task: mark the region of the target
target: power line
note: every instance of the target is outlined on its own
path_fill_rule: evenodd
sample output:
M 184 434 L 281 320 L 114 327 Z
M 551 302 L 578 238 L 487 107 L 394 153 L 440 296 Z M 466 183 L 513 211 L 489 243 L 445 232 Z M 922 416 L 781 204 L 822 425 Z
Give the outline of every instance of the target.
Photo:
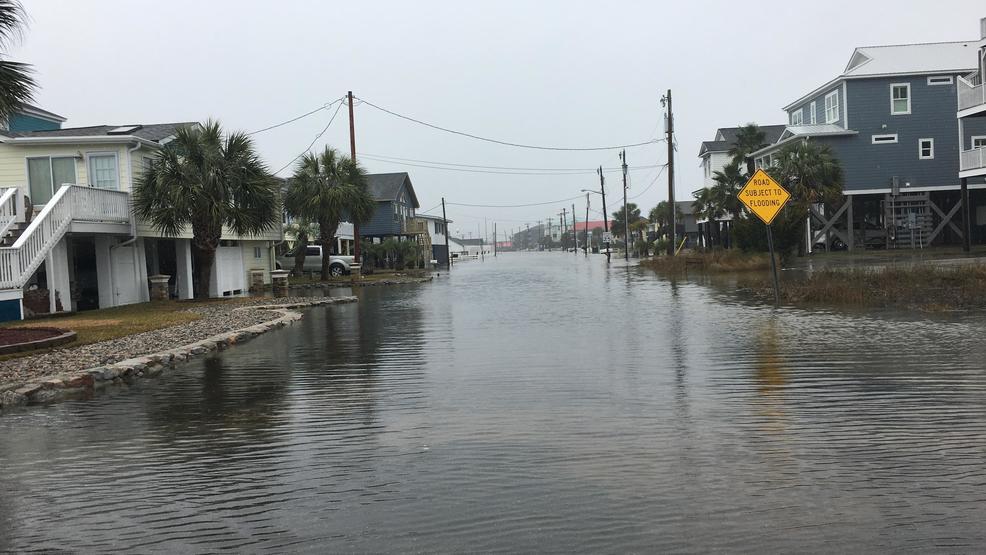
M 621 145 L 597 147 L 562 147 L 531 145 L 498 140 L 477 135 L 470 133 L 454 130 L 429 123 L 392 111 L 374 104 L 364 99 L 359 99 L 364 103 L 370 106 L 393 116 L 425 126 L 437 130 L 478 140 L 506 146 L 539 150 L 560 151 L 597 151 L 636 147 L 660 142 L 664 139 L 655 139 L 636 143 Z
M 360 158 L 386 163 L 398 165 L 440 170 L 473 173 L 504 175 L 542 175 L 546 176 L 557 175 L 571 176 L 580 175 L 586 175 L 596 173 L 593 171 L 567 171 L 559 172 L 537 171 L 510 171 L 488 170 L 430 165 L 382 159 L 371 155 L 361 154 Z
M 248 136 L 257 134 L 277 128 L 294 122 L 316 113 L 322 110 L 329 110 L 333 104 L 342 100 L 341 98 L 330 103 L 326 103 L 319 107 L 306 113 L 280 123 L 254 131 L 247 133 Z
M 476 204 L 454 203 L 445 203 L 449 205 L 470 207 L 491 208 L 516 208 L 540 206 L 559 203 L 583 198 L 582 194 L 578 196 L 562 199 L 544 202 L 526 204 L 512 205 L 490 205 Z
M 418 211 L 417 213 L 421 214 L 425 214 L 442 206 L 442 203 L 440 203 L 435 206 L 427 210 L 423 211 Z
M 648 191 L 657 181 L 657 180 L 668 166 L 667 164 L 661 165 L 661 169 L 653 179 L 648 186 L 644 188 L 641 192 L 634 196 L 630 197 L 630 201 L 638 198 Z
M 435 161 L 405 158 L 385 155 L 363 153 L 360 157 L 369 157 L 375 159 L 383 159 L 380 161 L 390 161 L 411 162 L 447 166 L 469 168 L 500 170 L 529 171 L 534 172 L 565 172 L 582 173 L 587 172 L 596 173 L 598 168 L 545 168 L 523 167 L 493 166 Z M 634 170 L 639 170 L 656 168 L 661 165 L 658 164 L 647 166 L 638 166 L 629 169 Z M 620 167 L 603 167 L 604 171 L 620 171 Z
M 304 155 L 309 152 L 316 142 L 322 137 L 334 120 L 336 116 L 342 107 L 342 103 L 340 103 L 326 125 L 315 137 L 305 150 L 300 153 L 293 159 L 278 170 L 274 172 L 275 175 L 287 168 Z

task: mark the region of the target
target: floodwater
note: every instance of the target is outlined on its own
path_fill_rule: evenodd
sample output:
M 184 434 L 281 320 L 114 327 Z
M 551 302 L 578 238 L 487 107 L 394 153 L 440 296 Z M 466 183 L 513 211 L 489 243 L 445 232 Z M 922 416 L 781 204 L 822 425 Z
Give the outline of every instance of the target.
M 595 255 L 517 253 L 462 263 L 429 284 L 360 290 L 358 304 L 312 309 L 301 323 L 136 384 L 89 399 L 29 408 L 0 416 L 0 552 L 34 549 L 96 552 L 417 551 L 729 551 L 762 552 L 981 551 L 986 545 L 986 350 L 983 320 L 762 308 L 703 285 L 668 281 Z

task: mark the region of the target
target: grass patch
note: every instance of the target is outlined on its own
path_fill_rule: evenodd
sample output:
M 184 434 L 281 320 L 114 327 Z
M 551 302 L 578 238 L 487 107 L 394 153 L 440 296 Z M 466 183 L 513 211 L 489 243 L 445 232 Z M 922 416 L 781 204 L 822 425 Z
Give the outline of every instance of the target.
M 947 311 L 982 308 L 986 308 L 986 265 L 958 265 L 952 266 L 915 265 L 896 267 L 892 266 L 878 269 L 828 269 L 814 272 L 800 279 L 781 281 L 781 298 L 783 302 L 792 304 L 815 303 L 872 307 L 890 307 L 911 308 L 927 311 Z M 772 287 L 767 279 L 756 287 L 757 296 L 772 300 Z
M 27 321 L 6 322 L 1 327 L 12 328 L 52 327 L 72 330 L 77 333 L 77 341 L 61 346 L 70 348 L 177 325 L 200 319 L 201 315 L 186 310 L 200 304 L 214 302 L 231 302 L 226 300 L 177 302 L 173 301 L 158 301 L 64 315 L 40 318 Z M 36 354 L 45 350 L 37 350 L 0 356 L 1 360 Z
M 768 271 L 770 267 L 769 257 L 762 253 L 746 253 L 737 249 L 724 250 L 718 249 L 707 251 L 699 251 L 683 253 L 673 257 L 665 256 L 658 256 L 640 261 L 641 265 L 663 273 L 685 273 L 689 271 L 695 271 L 711 273 L 726 273 L 764 271 Z

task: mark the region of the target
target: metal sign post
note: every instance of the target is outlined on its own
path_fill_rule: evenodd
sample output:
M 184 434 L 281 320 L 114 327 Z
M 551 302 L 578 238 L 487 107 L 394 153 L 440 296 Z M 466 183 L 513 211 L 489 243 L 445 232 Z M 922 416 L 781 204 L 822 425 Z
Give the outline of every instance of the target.
M 780 305 L 778 272 L 775 258 L 771 223 L 790 199 L 791 194 L 766 173 L 762 169 L 758 169 L 738 194 L 738 199 L 752 212 L 763 221 L 766 227 L 770 263 L 773 280 L 775 305 Z

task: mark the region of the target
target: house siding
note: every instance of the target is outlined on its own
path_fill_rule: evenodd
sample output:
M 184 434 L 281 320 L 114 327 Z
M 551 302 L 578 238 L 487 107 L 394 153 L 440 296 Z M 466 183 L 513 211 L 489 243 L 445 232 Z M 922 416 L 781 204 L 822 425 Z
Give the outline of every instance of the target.
M 101 144 L 57 145 L 24 145 L 0 144 L 0 187 L 19 187 L 25 194 L 29 194 L 26 159 L 30 157 L 76 157 L 76 176 L 78 185 L 88 185 L 87 160 L 86 155 L 93 153 L 113 153 L 117 154 L 119 190 L 129 191 L 130 170 L 126 162 L 126 148 L 122 146 Z M 80 153 L 84 156 L 78 159 Z
M 44 131 L 57 130 L 61 128 L 60 123 L 25 114 L 15 113 L 10 116 L 8 123 L 8 127 L 10 131 L 18 132 L 39 131 Z
M 810 106 L 812 103 L 816 104 L 816 124 L 820 125 L 825 123 L 825 97 L 833 91 L 837 92 L 837 97 L 839 101 L 839 117 L 834 123 L 845 127 L 844 114 L 844 104 L 845 100 L 841 81 L 831 87 L 793 107 L 787 113 L 788 123 L 790 124 L 793 113 L 803 109 L 803 125 L 810 125 Z M 852 121 L 851 114 L 850 121 Z
M 395 200 L 377 201 L 377 207 L 370 221 L 360 227 L 361 236 L 376 237 L 382 237 L 398 235 L 402 233 L 402 222 L 405 213 L 409 212 L 412 217 L 414 216 L 414 207 L 411 200 L 412 196 L 405 182 L 402 186 Z M 394 212 L 396 204 L 399 208 L 401 217 L 395 220 Z

